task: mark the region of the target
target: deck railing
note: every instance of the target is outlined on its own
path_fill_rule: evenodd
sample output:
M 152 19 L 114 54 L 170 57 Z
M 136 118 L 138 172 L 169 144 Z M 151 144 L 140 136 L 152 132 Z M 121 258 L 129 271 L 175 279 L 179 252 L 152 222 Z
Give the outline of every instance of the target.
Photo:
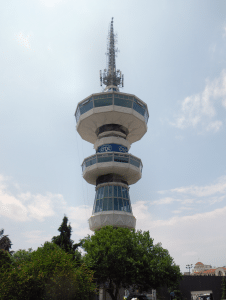
M 143 167 L 142 163 L 140 159 L 130 154 L 124 154 L 116 152 L 114 152 L 108 153 L 110 152 L 102 154 L 103 153 L 97 153 L 87 158 L 83 161 L 82 167 L 82 171 L 84 172 L 86 168 L 97 163 L 112 162 L 112 161 L 122 163 L 131 164 L 135 166 L 140 169 L 141 173 Z

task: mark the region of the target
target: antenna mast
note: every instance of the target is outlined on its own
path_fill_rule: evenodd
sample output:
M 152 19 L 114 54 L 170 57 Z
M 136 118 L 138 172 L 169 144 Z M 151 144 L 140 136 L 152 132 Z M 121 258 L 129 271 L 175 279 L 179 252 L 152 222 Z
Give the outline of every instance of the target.
M 101 70 L 100 73 L 100 83 L 101 87 L 103 83 L 106 87 L 104 91 L 108 91 L 112 90 L 119 91 L 119 87 L 123 87 L 124 85 L 124 74 L 123 76 L 120 70 L 116 70 L 115 56 L 119 49 L 115 49 L 115 45 L 117 42 L 117 37 L 114 33 L 113 26 L 113 17 L 110 24 L 110 28 L 108 36 L 108 43 L 107 48 L 108 52 L 106 53 L 107 57 L 107 69 L 104 69 L 103 74 Z

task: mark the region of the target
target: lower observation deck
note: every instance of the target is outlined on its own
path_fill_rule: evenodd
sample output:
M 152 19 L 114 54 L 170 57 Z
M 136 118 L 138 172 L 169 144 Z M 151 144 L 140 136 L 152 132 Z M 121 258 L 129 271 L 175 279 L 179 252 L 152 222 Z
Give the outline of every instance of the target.
M 117 174 L 123 177 L 126 182 L 130 185 L 135 183 L 141 178 L 142 174 L 142 169 L 143 167 L 142 162 L 139 158 L 127 153 L 125 154 L 113 152 L 111 153 L 98 153 L 89 157 L 84 160 L 82 165 L 83 177 L 87 182 L 91 184 L 96 185 L 96 181 L 99 176 L 112 173 Z

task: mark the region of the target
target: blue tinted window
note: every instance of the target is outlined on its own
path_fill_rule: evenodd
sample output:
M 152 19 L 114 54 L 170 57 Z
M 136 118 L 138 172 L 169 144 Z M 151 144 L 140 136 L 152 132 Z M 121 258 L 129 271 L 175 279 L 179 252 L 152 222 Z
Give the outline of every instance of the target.
M 107 155 L 105 156 L 98 156 L 98 163 L 105 162 L 113 161 L 112 160 L 112 155 Z
M 109 198 L 108 201 L 109 201 L 108 204 L 108 210 L 113 210 L 113 203 L 112 198 Z
M 96 156 L 86 161 L 86 167 L 90 166 L 96 163 Z
M 117 197 L 117 186 L 114 186 L 114 197 Z
M 144 105 L 140 102 L 137 101 L 135 97 L 134 99 L 133 106 L 134 111 L 135 110 L 143 116 L 144 116 L 145 112 L 146 109 L 145 109 Z
M 98 212 L 99 212 L 99 200 L 96 201 L 95 213 Z
M 94 106 L 97 107 L 108 106 L 113 104 L 112 94 L 110 95 L 105 95 L 95 96 L 94 99 Z
M 117 199 L 119 200 L 119 211 L 123 211 L 123 202 L 121 198 Z
M 99 204 L 100 202 L 99 207 L 99 211 L 100 213 L 103 209 L 103 203 L 102 199 L 98 201 L 100 201 Z
M 125 107 L 131 108 L 132 106 L 132 101 L 123 99 L 124 98 L 119 97 L 115 97 L 114 101 L 114 105 Z
M 130 201 L 128 201 L 127 208 L 128 208 L 128 212 L 133 212 L 131 210 Z
M 105 186 L 104 189 L 104 197 L 108 197 L 108 186 Z
M 127 163 L 129 162 L 129 156 L 127 155 L 119 156 L 121 155 L 114 154 L 114 161 L 118 162 Z
M 118 207 L 118 199 L 116 198 L 114 198 L 114 210 L 119 210 Z
M 127 207 L 128 203 L 128 200 L 123 200 L 124 207 L 124 211 L 128 212 L 128 205 Z
M 107 211 L 108 209 L 107 210 L 108 199 L 106 198 L 104 198 L 103 203 L 103 211 Z
M 83 114 L 93 108 L 93 104 L 92 97 L 91 98 L 85 101 L 79 105 L 81 115 L 82 114 Z
M 101 187 L 100 190 L 100 199 L 104 198 L 103 197 L 104 187 Z
M 111 186 L 107 186 L 101 187 L 96 191 L 94 209 L 94 213 L 97 213 L 103 211 L 108 211 L 115 210 L 120 211 L 131 212 L 131 208 L 129 198 L 129 192 L 126 187 L 123 187 L 115 185 L 109 185 Z
M 131 157 L 130 158 L 130 163 L 135 166 L 139 168 L 140 166 L 140 161 L 138 161 L 134 159 Z
M 109 186 L 109 197 L 112 197 L 112 186 Z
M 97 192 L 97 199 L 100 199 L 100 187 Z
M 80 111 L 79 106 L 76 111 L 76 116 L 75 114 L 76 120 L 76 122 L 78 122 L 81 114 L 80 115 Z
M 122 197 L 125 198 L 126 198 L 126 193 L 125 195 L 126 188 L 124 187 L 122 187 Z
M 147 124 L 148 121 L 148 117 L 149 118 L 147 110 L 146 109 L 144 117 Z
M 118 197 L 122 197 L 121 188 L 121 186 L 118 186 Z

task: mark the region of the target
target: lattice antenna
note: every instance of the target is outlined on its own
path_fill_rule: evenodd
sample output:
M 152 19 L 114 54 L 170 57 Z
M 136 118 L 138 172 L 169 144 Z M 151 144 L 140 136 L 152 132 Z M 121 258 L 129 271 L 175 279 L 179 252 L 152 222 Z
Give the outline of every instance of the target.
M 120 70 L 116 70 L 116 64 L 115 60 L 116 54 L 119 50 L 115 48 L 115 44 L 117 43 L 117 37 L 114 33 L 113 24 L 113 17 L 110 24 L 110 27 L 108 37 L 108 43 L 107 48 L 108 52 L 106 53 L 107 57 L 107 69 L 104 69 L 103 74 L 101 70 L 100 73 L 100 84 L 102 87 L 102 84 L 106 85 L 105 91 L 108 91 L 110 86 L 114 86 L 118 90 L 119 87 L 123 87 L 124 85 L 124 77 L 121 72 Z

